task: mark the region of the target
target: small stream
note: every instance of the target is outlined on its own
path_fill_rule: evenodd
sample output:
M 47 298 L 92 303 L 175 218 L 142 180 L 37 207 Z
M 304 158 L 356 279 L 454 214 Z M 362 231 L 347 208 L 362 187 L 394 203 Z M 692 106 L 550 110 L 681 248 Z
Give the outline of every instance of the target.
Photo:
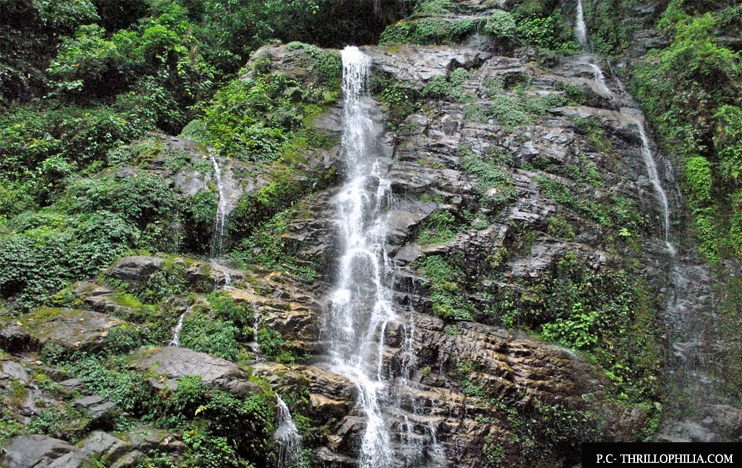
M 630 102 L 630 107 L 622 107 L 620 112 L 636 125 L 641 141 L 641 155 L 656 198 L 662 221 L 661 238 L 664 245 L 664 254 L 658 250 L 657 254 L 666 256 L 668 289 L 667 298 L 659 318 L 666 331 L 667 345 L 664 369 L 665 386 L 667 393 L 663 408 L 663 419 L 656 439 L 662 441 L 683 442 L 696 441 L 705 442 L 734 440 L 730 428 L 738 409 L 731 406 L 718 370 L 718 354 L 723 346 L 719 337 L 717 310 L 718 297 L 712 287 L 713 282 L 708 265 L 683 234 L 685 228 L 673 233 L 671 207 L 644 122 L 644 116 L 632 97 L 625 92 L 619 80 L 615 83 L 621 93 L 620 102 Z M 602 72 L 598 66 L 590 62 L 596 83 L 607 91 L 614 100 L 619 101 L 608 86 Z M 675 183 L 669 163 L 666 168 L 670 173 L 665 180 Z M 678 187 L 672 187 L 674 192 L 679 192 Z

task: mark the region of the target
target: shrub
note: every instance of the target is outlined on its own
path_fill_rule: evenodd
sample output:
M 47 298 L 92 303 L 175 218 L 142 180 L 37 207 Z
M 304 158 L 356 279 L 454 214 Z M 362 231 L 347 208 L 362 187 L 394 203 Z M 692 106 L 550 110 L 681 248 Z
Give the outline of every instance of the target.
M 469 34 L 476 31 L 480 26 L 480 21 L 471 19 L 448 20 L 443 18 L 423 18 L 421 19 L 403 20 L 386 28 L 379 38 L 379 44 L 394 44 L 407 43 L 421 45 L 444 44 L 463 39 Z
M 123 410 L 137 414 L 141 414 L 151 400 L 150 388 L 143 377 L 128 370 L 124 359 L 119 359 L 108 363 L 111 367 L 107 366 L 105 362 L 96 357 L 86 356 L 80 359 L 70 360 L 66 367 L 69 372 L 86 385 L 92 391 L 106 399 L 115 403 Z
M 516 32 L 516 23 L 510 13 L 500 10 L 495 10 L 487 19 L 484 28 L 484 32 L 498 39 L 510 39 L 514 37 Z
M 37 197 L 43 202 L 48 202 L 49 184 L 53 188 L 75 168 L 82 169 L 97 161 L 105 162 L 108 151 L 118 146 L 124 141 L 130 141 L 140 136 L 151 126 L 143 121 L 138 109 L 124 109 L 120 112 L 110 107 L 102 106 L 86 109 L 76 106 L 63 106 L 53 110 L 36 109 L 32 107 L 14 108 L 0 116 L 0 138 L 3 142 L 0 152 L 0 170 L 14 180 L 23 180 L 33 184 Z
M 714 115 L 716 121 L 716 125 L 713 140 L 716 149 L 720 160 L 720 175 L 728 182 L 735 186 L 739 185 L 739 177 L 742 172 L 742 107 L 727 105 L 722 105 Z
M 697 156 L 686 160 L 685 167 L 684 176 L 690 192 L 693 204 L 698 207 L 705 206 L 712 201 L 711 192 L 713 183 L 711 167 L 707 159 L 701 156 Z
M 52 293 L 60 289 L 69 281 L 85 278 L 95 274 L 102 268 L 110 264 L 116 257 L 124 254 L 137 236 L 139 232 L 116 215 L 108 211 L 66 218 L 64 224 L 57 226 L 42 225 L 25 231 L 8 235 L 0 238 L 0 263 L 3 267 L 0 271 L 0 296 L 6 298 L 13 297 L 24 309 L 40 304 Z
M 480 197 L 480 203 L 490 209 L 500 209 L 514 197 L 515 193 L 515 188 L 512 179 L 508 170 L 501 167 L 500 165 L 488 160 L 484 157 L 468 152 L 461 157 L 461 167 L 468 173 L 476 176 L 476 184 L 475 188 Z
M 420 226 L 417 238 L 418 243 L 423 244 L 444 243 L 452 240 L 455 236 L 459 223 L 456 222 L 456 218 L 448 211 L 434 211 Z
M 164 179 L 144 173 L 125 177 L 107 176 L 95 179 L 79 179 L 71 185 L 67 194 L 70 200 L 68 208 L 71 213 L 81 213 L 107 210 L 106 211 L 117 214 L 142 230 L 152 223 L 171 221 L 176 207 L 173 192 Z
M 457 283 L 457 278 L 461 278 L 463 274 L 460 269 L 439 255 L 432 255 L 416 260 L 412 265 L 417 269 L 421 270 L 430 281 L 427 287 L 432 303 L 432 311 L 437 316 L 450 321 L 467 320 L 472 320 L 474 311 L 472 306 L 467 300 L 465 293 L 461 291 Z
M 544 324 L 542 328 L 542 336 L 544 339 L 557 342 L 567 347 L 578 349 L 589 348 L 597 343 L 598 337 L 596 328 L 598 316 L 598 312 L 586 310 L 582 303 L 577 302 L 573 304 L 569 315 L 557 321 Z
M 338 53 L 322 51 L 315 47 L 300 44 L 294 46 L 303 50 L 303 54 L 297 54 L 297 65 L 305 67 L 310 72 L 300 81 L 293 80 L 280 73 L 257 74 L 253 79 L 233 81 L 217 93 L 205 111 L 204 122 L 209 141 L 218 152 L 235 156 L 247 162 L 260 162 L 264 163 L 278 159 L 285 148 L 284 144 L 289 143 L 299 130 L 303 129 L 307 118 L 320 112 L 322 107 L 335 101 L 339 84 L 341 60 Z

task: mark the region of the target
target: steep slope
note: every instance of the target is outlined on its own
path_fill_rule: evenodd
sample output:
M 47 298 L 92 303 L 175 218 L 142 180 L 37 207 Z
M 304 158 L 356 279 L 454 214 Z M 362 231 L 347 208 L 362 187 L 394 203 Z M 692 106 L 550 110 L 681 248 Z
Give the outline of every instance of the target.
M 375 377 L 377 402 L 392 455 L 387 466 L 572 466 L 579 461 L 579 443 L 592 440 L 645 440 L 660 434 L 667 439 L 730 440 L 740 436 L 741 417 L 707 367 L 715 361 L 713 335 L 698 339 L 697 324 L 713 314 L 714 297 L 704 268 L 688 245 L 673 246 L 680 203 L 671 169 L 652 143 L 638 107 L 606 61 L 594 55 L 553 56 L 517 46 L 511 9 L 521 3 L 472 1 L 431 3 L 381 36 L 385 45 L 361 47 L 371 66 L 365 134 L 377 166 L 358 184 L 367 200 L 381 199 L 377 210 L 361 213 L 363 235 L 379 233 L 392 273 L 386 277 L 391 314 L 370 330 L 366 366 Z M 9 438 L 3 460 L 13 466 L 30 466 L 42 459 L 89 467 L 92 458 L 110 466 L 281 466 L 288 459 L 303 466 L 367 467 L 363 452 L 370 416 L 362 402 L 368 392 L 333 360 L 333 321 L 344 243 L 339 216 L 351 164 L 343 160 L 346 100 L 339 100 L 338 52 L 295 43 L 262 48 L 253 55 L 244 76 L 217 95 L 201 121 L 192 122 L 180 138 L 154 134 L 119 153 L 99 178 L 75 185 L 61 200 L 75 207 L 107 202 L 103 216 L 130 215 L 95 184 L 109 178 L 124 187 L 141 180 L 173 190 L 177 217 L 156 207 L 141 222 L 142 248 L 171 253 L 121 257 L 96 278 L 70 285 L 41 307 L 2 322 L 3 438 Z M 191 259 L 209 254 L 223 192 L 217 188 L 216 166 L 231 193 L 221 259 Z M 272 433 L 292 416 L 305 451 L 287 458 L 286 439 Z M 682 396 L 698 385 L 710 399 L 690 415 Z M 39 216 L 27 220 L 22 234 L 39 237 Z M 666 393 L 668 362 L 682 372 Z M 563 23 L 551 41 L 571 42 Z M 559 10 L 564 17 L 573 7 L 564 3 Z M 666 323 L 680 324 L 664 336 Z

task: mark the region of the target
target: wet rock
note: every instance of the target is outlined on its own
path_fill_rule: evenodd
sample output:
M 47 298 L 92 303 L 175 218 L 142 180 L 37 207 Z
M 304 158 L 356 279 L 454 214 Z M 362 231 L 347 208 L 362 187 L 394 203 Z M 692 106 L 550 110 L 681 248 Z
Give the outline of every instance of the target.
M 84 387 L 81 381 L 78 379 L 71 378 L 73 379 L 66 379 L 59 382 L 59 385 L 68 392 L 72 393 L 71 392 L 82 389 Z
M 0 348 L 10 353 L 20 353 L 28 350 L 31 346 L 31 337 L 26 333 L 24 331 L 22 325 L 10 325 L 0 330 Z
M 336 453 L 326 447 L 320 447 L 315 454 L 318 461 L 324 466 L 330 466 L 338 468 L 358 468 L 359 463 L 356 457 Z
M 107 428 L 112 428 L 116 417 L 120 414 L 116 404 L 109 401 L 105 401 L 102 397 L 95 395 L 91 395 L 74 400 L 73 404 L 78 407 L 86 409 L 90 415 L 90 423 L 96 427 Z
M 133 310 L 132 308 L 119 304 L 113 290 L 107 287 L 99 285 L 92 281 L 84 281 L 73 284 L 70 288 L 73 294 L 81 299 L 86 306 L 97 312 L 108 313 L 121 316 L 129 315 Z
M 146 458 L 145 454 L 137 450 L 129 452 L 117 459 L 114 463 L 110 465 L 110 468 L 133 468 L 139 466 L 142 460 Z
M 91 395 L 74 400 L 73 404 L 82 407 L 87 408 L 96 405 L 100 404 L 105 401 L 102 397 L 95 395 Z
M 0 362 L 0 380 L 9 379 L 17 380 L 27 385 L 30 381 L 30 377 L 28 372 L 24 366 L 17 362 L 9 360 L 4 360 Z
M 146 426 L 140 426 L 125 433 L 121 437 L 139 451 L 147 453 L 155 451 L 160 451 L 168 453 L 182 453 L 187 447 L 171 433 L 164 430 L 154 428 Z
M 490 52 L 462 47 L 430 46 L 415 46 L 403 45 L 392 54 L 380 48 L 376 49 L 367 48 L 363 50 L 372 57 L 373 64 L 373 73 L 392 75 L 396 80 L 423 83 L 437 76 L 447 77 L 450 72 L 458 68 L 472 69 L 477 68 L 493 56 Z
M 742 441 L 742 410 L 733 406 L 724 404 L 718 404 L 709 406 L 707 415 L 704 421 L 708 427 L 714 427 L 722 436 L 722 440 L 733 440 Z

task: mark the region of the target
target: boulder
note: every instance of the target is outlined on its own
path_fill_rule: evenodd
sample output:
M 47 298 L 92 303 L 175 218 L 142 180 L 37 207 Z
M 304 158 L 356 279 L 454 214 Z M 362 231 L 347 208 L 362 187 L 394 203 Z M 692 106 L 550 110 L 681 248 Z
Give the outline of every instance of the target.
M 124 325 L 123 321 L 106 314 L 84 310 L 48 308 L 44 307 L 35 310 L 19 319 L 24 334 L 28 336 L 27 341 L 38 348 L 48 343 L 55 343 L 70 351 L 76 350 L 89 351 L 100 349 L 106 341 L 106 337 L 112 329 Z
M 121 258 L 109 269 L 108 276 L 125 282 L 131 284 L 138 284 L 145 281 L 154 273 L 160 270 L 163 266 L 164 260 L 158 257 L 136 256 Z
M 2 458 L 2 466 L 8 468 L 33 468 L 44 467 L 67 468 L 94 468 L 93 464 L 80 449 L 64 441 L 43 435 L 24 435 L 15 437 L 7 441 L 4 447 L 4 454 Z
M 248 375 L 232 362 L 204 353 L 197 352 L 187 348 L 170 346 L 171 347 L 157 348 L 138 351 L 129 357 L 132 368 L 142 372 L 150 372 L 163 377 L 159 379 L 150 379 L 152 385 L 159 388 L 167 387 L 173 390 L 176 388 L 177 380 L 187 376 L 199 376 L 205 385 L 220 388 L 242 396 L 258 391 L 257 385 L 248 381 Z
M 103 461 L 109 464 L 117 460 L 131 450 L 131 445 L 105 432 L 99 431 L 95 431 L 78 444 L 82 453 L 88 456 L 94 456 Z

